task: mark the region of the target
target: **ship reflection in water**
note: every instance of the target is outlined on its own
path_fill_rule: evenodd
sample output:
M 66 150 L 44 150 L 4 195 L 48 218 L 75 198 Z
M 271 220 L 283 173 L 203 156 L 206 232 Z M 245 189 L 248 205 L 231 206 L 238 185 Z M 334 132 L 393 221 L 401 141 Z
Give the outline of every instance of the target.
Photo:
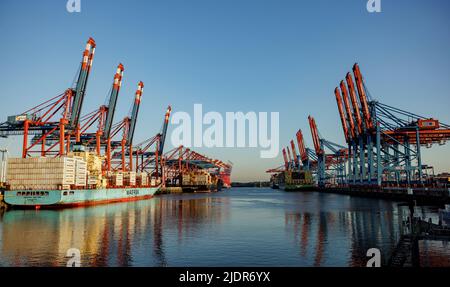
M 328 194 L 306 193 L 288 193 L 266 189 L 250 189 L 242 188 L 211 194 L 192 194 L 159 196 L 149 200 L 76 209 L 27 211 L 17 210 L 9 211 L 0 216 L 0 266 L 65 266 L 69 258 L 65 256 L 69 248 L 80 249 L 82 266 L 365 266 L 367 260 L 366 253 L 369 248 L 379 248 L 385 263 L 399 235 L 399 209 L 396 203 L 372 199 L 355 198 Z M 434 249 L 429 243 L 427 249 Z M 427 257 L 428 262 L 435 259 Z

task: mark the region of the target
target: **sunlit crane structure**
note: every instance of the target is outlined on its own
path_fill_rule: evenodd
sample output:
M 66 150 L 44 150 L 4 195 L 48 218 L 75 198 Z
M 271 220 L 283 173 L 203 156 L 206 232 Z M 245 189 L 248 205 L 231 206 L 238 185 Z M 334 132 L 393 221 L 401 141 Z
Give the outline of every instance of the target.
M 272 187 L 276 188 L 281 187 L 287 190 L 295 190 L 311 188 L 313 181 L 318 181 L 317 164 L 317 160 L 318 158 L 312 150 L 306 147 L 302 132 L 300 129 L 296 134 L 296 138 L 298 147 L 298 155 L 294 140 L 290 140 L 290 145 L 282 149 L 284 165 L 265 171 L 271 174 L 271 179 Z
M 92 66 L 96 47 L 95 39 L 89 38 L 83 53 L 81 64 L 75 85 L 67 90 L 63 93 L 17 115 L 13 116 L 9 116 L 7 122 L 0 124 L 0 136 L 5 137 L 13 135 L 23 135 L 22 157 L 25 158 L 33 154 L 37 153 L 43 156 L 61 156 L 66 154 L 70 149 L 72 138 L 79 143 L 81 134 L 80 127 L 80 117 L 84 100 L 87 84 Z M 47 144 L 47 138 L 51 139 L 58 138 L 50 144 Z M 29 135 L 34 135 L 35 139 L 30 142 Z
M 217 183 L 220 185 L 224 183 L 223 176 L 225 175 L 229 178 L 232 167 L 231 163 L 226 163 L 220 160 L 208 157 L 183 146 L 179 146 L 167 152 L 163 155 L 164 167 L 164 177 L 163 177 L 168 184 L 174 186 L 183 186 L 181 181 L 183 176 L 201 170 L 207 171 L 207 173 L 213 176 L 221 182 Z
M 107 152 L 106 157 L 110 159 L 107 168 L 108 171 L 115 170 L 119 170 L 124 172 L 133 170 L 133 140 L 142 96 L 144 88 L 144 83 L 140 81 L 134 97 L 133 106 L 131 114 L 118 123 L 113 126 L 110 138 L 107 144 Z M 120 141 L 111 141 L 118 133 L 122 132 L 122 137 Z M 113 154 L 115 149 L 120 147 L 120 153 Z
M 105 147 L 110 140 L 111 130 L 115 112 L 120 89 L 122 85 L 122 81 L 124 69 L 124 65 L 119 64 L 115 73 L 110 95 L 108 100 L 109 104 L 100 106 L 98 109 L 82 117 L 81 120 L 80 139 L 82 144 L 88 147 L 94 147 L 98 156 L 102 156 L 102 147 Z M 97 129 L 95 133 L 89 132 L 89 129 L 95 125 Z M 109 158 L 107 158 L 107 162 L 109 162 Z
M 442 123 L 436 119 L 422 116 L 381 103 L 371 98 L 363 79 L 359 66 L 356 63 L 353 67 L 353 74 L 347 73 L 346 77 L 334 91 L 343 129 L 349 152 L 347 178 L 347 183 L 351 185 L 386 186 L 397 186 L 408 187 L 414 185 L 422 186 L 427 183 L 429 179 L 426 175 L 427 166 L 422 163 L 421 146 L 430 147 L 434 144 L 444 145 L 450 138 L 450 126 Z
M 312 169 L 317 167 L 317 157 L 314 152 L 314 151 L 307 147 L 306 146 L 304 139 L 303 134 L 301 129 L 299 129 L 296 134 L 297 143 L 299 151 L 299 155 L 302 166 L 304 170 L 312 170 Z
M 346 183 L 346 171 L 345 167 L 348 155 L 348 151 L 345 147 L 325 139 L 319 133 L 315 119 L 311 115 L 308 118 L 315 151 L 317 158 L 317 182 L 319 187 L 324 187 L 331 184 L 342 184 Z M 326 152 L 326 148 L 330 151 L 331 152 Z
M 171 106 L 168 106 L 164 118 L 163 124 L 160 132 L 154 136 L 136 145 L 135 145 L 133 153 L 136 159 L 136 171 L 149 173 L 153 177 L 159 180 L 162 176 L 163 171 L 162 160 L 162 155 L 164 152 L 165 141 L 171 113 L 172 109 Z

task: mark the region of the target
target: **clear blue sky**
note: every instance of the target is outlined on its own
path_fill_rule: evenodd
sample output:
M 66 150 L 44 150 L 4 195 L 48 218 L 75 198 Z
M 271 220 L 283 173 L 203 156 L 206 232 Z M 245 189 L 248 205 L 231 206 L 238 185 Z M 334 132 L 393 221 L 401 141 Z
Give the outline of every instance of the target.
M 124 81 L 115 118 L 123 118 L 130 109 L 132 96 L 140 79 L 146 83 L 136 137 L 136 142 L 148 138 L 156 133 L 161 127 L 165 107 L 170 103 L 174 110 L 192 112 L 194 103 L 202 103 L 207 111 L 229 112 L 238 111 L 280 111 L 281 144 L 285 146 L 299 128 L 303 129 L 310 146 L 311 142 L 307 118 L 308 114 L 314 115 L 322 135 L 333 141 L 344 143 L 343 136 L 333 92 L 334 88 L 355 62 L 359 63 L 372 96 L 382 102 L 417 113 L 438 118 L 450 124 L 450 0 L 382 0 L 382 13 L 369 14 L 366 10 L 366 0 L 310 0 L 306 1 L 244 0 L 215 0 L 105 1 L 81 0 L 83 12 L 71 14 L 66 11 L 66 0 L 41 0 L 29 1 L 1 0 L 0 5 L 0 51 L 2 61 L 0 93 L 1 99 L 0 112 L 3 122 L 9 114 L 18 113 L 63 91 L 71 84 L 78 67 L 84 45 L 90 35 L 97 41 L 97 49 L 83 112 L 92 111 L 106 100 L 115 68 L 120 61 L 125 65 Z M 282 164 L 281 154 L 277 159 L 261 160 L 257 149 L 199 149 L 209 155 L 235 162 L 233 180 L 250 180 L 267 179 L 265 169 Z M 425 161 L 440 170 L 450 170 L 450 149 L 449 144 L 424 151 Z M 20 139 L 1 139 L 0 146 L 15 149 Z

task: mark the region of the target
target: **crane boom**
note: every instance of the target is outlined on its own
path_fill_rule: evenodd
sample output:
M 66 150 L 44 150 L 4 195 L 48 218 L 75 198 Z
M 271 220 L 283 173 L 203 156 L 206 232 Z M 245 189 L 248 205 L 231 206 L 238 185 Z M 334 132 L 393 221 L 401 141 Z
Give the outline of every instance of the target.
M 295 144 L 293 140 L 290 141 L 293 155 L 295 164 L 298 168 L 299 165 L 299 161 L 296 151 Z
M 308 154 L 306 150 L 305 143 L 304 145 L 304 140 L 301 129 L 296 134 L 299 151 L 301 159 L 302 162 L 304 163 L 308 161 Z
M 346 78 L 346 79 L 350 94 L 350 97 L 354 111 L 354 114 L 356 119 L 358 134 L 362 134 L 363 132 L 362 121 L 361 114 L 358 102 L 356 96 L 356 94 L 352 77 L 350 73 L 347 73 Z
M 115 73 L 114 78 L 113 84 L 110 97 L 109 98 L 109 104 L 107 110 L 107 114 L 103 133 L 103 137 L 104 139 L 108 139 L 110 137 L 112 124 L 113 122 L 116 106 L 119 93 L 122 83 L 123 74 L 124 70 L 124 66 L 121 64 L 119 64 Z
M 339 112 L 343 129 L 346 141 L 347 142 L 349 142 L 349 132 L 347 124 L 347 121 L 343 106 L 342 99 L 340 93 L 339 88 L 336 87 L 334 93 L 335 91 L 335 95 Z
M 76 86 L 74 92 L 74 97 L 72 111 L 69 123 L 72 128 L 74 128 L 78 125 L 80 116 L 85 94 L 88 79 L 92 65 L 95 52 L 96 44 L 93 38 L 89 38 L 86 45 L 85 51 L 83 52 L 83 56 L 82 60 L 81 67 Z
M 284 147 L 282 151 L 285 165 L 285 169 L 287 170 L 289 166 L 288 160 L 286 152 L 286 150 Z
M 159 154 L 163 154 L 164 147 L 169 121 L 170 116 L 171 112 L 171 106 L 168 106 L 165 116 L 164 123 L 161 135 L 159 147 Z
M 360 100 L 363 115 L 364 119 L 365 127 L 370 130 L 374 129 L 373 128 L 373 123 L 371 117 L 367 100 L 367 98 L 364 87 L 362 75 L 360 71 L 359 67 L 357 63 L 355 63 L 353 67 L 353 71 Z
M 323 155 L 324 153 L 324 152 L 321 146 L 320 139 L 317 127 L 315 120 L 312 116 L 308 116 L 312 137 L 316 153 L 316 155 Z
M 290 164 L 292 162 L 292 158 L 289 146 L 286 147 L 287 149 L 289 161 Z
M 135 94 L 135 98 L 131 117 L 127 140 L 127 144 L 131 147 L 133 139 L 137 120 L 137 118 L 139 111 L 140 104 L 144 86 L 144 84 L 141 80 L 138 84 L 138 86 L 137 90 Z
M 340 83 L 340 87 L 343 99 L 349 125 L 350 133 L 350 138 L 355 138 L 356 136 L 357 131 L 355 130 L 354 117 L 351 108 L 348 96 L 348 92 L 346 87 L 344 81 L 341 81 Z

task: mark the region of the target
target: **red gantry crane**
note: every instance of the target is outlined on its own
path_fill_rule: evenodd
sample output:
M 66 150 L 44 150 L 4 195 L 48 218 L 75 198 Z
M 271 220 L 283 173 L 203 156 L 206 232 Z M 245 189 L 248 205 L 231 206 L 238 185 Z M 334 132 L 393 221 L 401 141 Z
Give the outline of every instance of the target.
M 160 132 L 154 136 L 136 145 L 135 148 L 134 154 L 136 157 L 136 171 L 144 172 L 145 171 L 158 179 L 162 176 L 162 155 L 164 151 L 164 146 L 171 113 L 172 109 L 171 106 L 168 106 L 164 118 L 163 125 Z
M 7 122 L 0 124 L 0 136 L 5 137 L 13 135 L 23 135 L 23 139 L 22 158 L 30 156 L 34 153 L 38 153 L 42 156 L 52 155 L 57 156 L 65 155 L 70 148 L 71 141 L 71 137 L 75 137 L 76 142 L 80 140 L 80 129 L 79 122 L 88 80 L 91 70 L 96 47 L 95 39 L 89 38 L 83 53 L 80 70 L 77 79 L 75 87 L 67 89 L 65 92 L 42 103 L 18 115 L 8 117 Z M 57 140 L 48 145 L 47 138 Z M 34 139 L 30 144 L 29 135 L 34 135 Z
M 120 122 L 118 124 L 114 125 L 111 134 L 111 139 L 115 137 L 122 130 L 122 140 L 119 142 L 114 142 L 109 140 L 107 144 L 107 162 L 109 162 L 106 170 L 111 171 L 111 169 L 124 171 L 133 171 L 133 140 L 139 109 L 141 103 L 141 99 L 143 92 L 144 84 L 142 81 L 138 83 L 138 87 L 135 94 L 133 107 L 131 115 L 126 117 Z M 111 164 L 112 160 L 118 156 L 120 156 L 119 164 L 114 167 L 113 168 Z M 115 148 L 119 147 L 119 145 L 121 149 L 120 153 L 115 153 L 113 156 L 112 154 Z M 128 164 L 126 157 L 128 154 Z
M 345 165 L 347 161 L 348 151 L 345 147 L 327 140 L 320 136 L 315 119 L 311 116 L 308 116 L 309 123 L 315 151 L 317 158 L 317 179 L 319 187 L 325 187 L 326 185 L 339 183 L 344 184 L 346 177 L 346 172 Z M 332 153 L 326 153 L 325 148 L 329 149 Z
M 300 168 L 300 164 L 298 156 L 297 156 L 295 144 L 293 140 L 290 141 L 293 155 L 294 159 L 295 166 L 297 169 Z
M 112 124 L 114 117 L 117 101 L 122 82 L 124 68 L 123 64 L 119 64 L 115 73 L 111 90 L 108 106 L 104 105 L 100 106 L 100 108 L 86 115 L 81 118 L 81 142 L 87 146 L 95 146 L 95 151 L 99 157 L 101 154 L 101 147 L 106 145 L 110 138 Z M 97 131 L 94 133 L 89 133 L 88 130 L 97 123 Z
M 297 143 L 299 151 L 299 156 L 297 153 L 294 139 L 290 141 L 290 147 L 283 148 L 282 151 L 284 161 L 284 165 L 279 167 L 267 170 L 266 173 L 271 173 L 271 182 L 273 188 L 279 188 L 280 183 L 286 183 L 286 178 L 290 178 L 290 180 L 296 180 L 300 178 L 305 178 L 310 175 L 312 178 L 317 177 L 317 157 L 313 151 L 306 147 L 303 137 L 302 131 L 298 130 L 296 134 Z M 292 158 L 291 155 L 291 149 L 292 151 Z
M 223 178 L 222 171 L 231 170 L 232 166 L 231 165 L 220 160 L 214 159 L 201 154 L 183 146 L 178 147 L 173 149 L 164 154 L 164 178 L 167 184 L 173 186 L 184 186 L 182 182 L 183 177 L 202 170 L 211 176 L 215 177 L 217 180 L 217 188 L 219 189 L 227 182 L 223 182 Z M 189 186 L 188 189 L 195 189 L 196 187 Z

